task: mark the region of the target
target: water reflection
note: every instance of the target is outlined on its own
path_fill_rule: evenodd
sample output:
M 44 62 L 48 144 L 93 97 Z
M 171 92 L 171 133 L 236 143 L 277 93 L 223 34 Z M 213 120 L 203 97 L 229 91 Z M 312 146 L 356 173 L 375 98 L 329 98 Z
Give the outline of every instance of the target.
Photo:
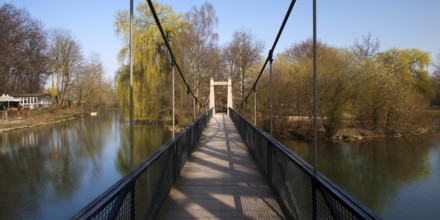
M 129 171 L 125 165 L 130 163 L 124 155 L 129 155 L 128 134 L 128 126 L 123 122 L 119 122 L 117 113 L 102 114 L 95 118 L 82 118 L 64 123 L 5 133 L 0 134 L 0 219 L 66 219 L 83 207 Z M 163 133 L 162 128 L 151 126 L 144 126 L 138 125 L 135 130 L 135 163 L 138 164 L 159 147 L 169 136 Z
M 429 181 L 433 178 L 432 173 L 440 173 L 440 166 L 430 162 L 430 153 L 436 151 L 440 151 L 440 136 L 430 136 L 396 139 L 384 139 L 351 144 L 345 143 L 334 144 L 328 143 L 320 143 L 318 151 L 318 169 L 324 174 L 368 207 L 383 217 L 403 217 L 394 212 L 397 201 L 401 193 L 410 185 L 417 185 Z M 283 143 L 298 155 L 310 163 L 312 160 L 313 152 L 309 144 L 295 141 L 283 140 Z M 424 199 L 423 192 L 419 192 L 420 196 L 420 203 L 431 203 Z M 414 207 L 406 207 L 415 212 L 423 213 L 428 210 L 418 210 Z M 438 217 L 439 211 L 435 209 L 429 211 Z M 440 184 L 434 188 L 429 190 L 436 191 L 440 191 Z M 440 205 L 440 200 L 434 202 Z M 432 215 L 427 217 L 432 219 Z
M 134 152 L 136 152 L 133 156 L 133 163 L 135 167 L 137 166 L 156 151 L 158 148 L 152 148 L 148 146 L 160 146 L 168 140 L 170 139 L 170 135 L 159 129 L 155 126 L 149 125 L 135 125 L 133 130 L 134 134 L 134 141 L 133 139 L 134 147 Z M 118 171 L 124 175 L 128 174 L 130 171 L 130 154 L 129 131 L 129 127 L 125 127 L 120 133 L 121 136 L 120 141 L 121 139 L 120 147 L 117 154 L 117 159 L 116 163 Z

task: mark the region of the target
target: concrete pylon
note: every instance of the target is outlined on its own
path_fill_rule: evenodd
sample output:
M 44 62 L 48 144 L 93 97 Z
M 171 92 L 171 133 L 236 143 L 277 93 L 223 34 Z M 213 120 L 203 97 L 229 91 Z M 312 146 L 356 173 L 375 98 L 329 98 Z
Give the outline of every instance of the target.
M 212 77 L 211 77 L 210 81 L 210 85 L 209 100 L 209 109 L 213 108 L 213 114 L 215 114 L 215 104 L 214 87 L 214 81 Z
M 232 84 L 231 77 L 228 77 L 227 86 L 228 86 L 227 91 L 228 89 L 227 105 L 227 114 L 230 115 L 229 108 L 233 108 L 232 91 Z
M 229 108 L 232 108 L 233 106 L 232 93 L 232 82 L 230 77 L 229 76 L 228 81 L 220 81 L 214 82 L 213 78 L 210 79 L 210 83 L 209 102 L 209 108 L 213 108 L 213 112 L 215 115 L 215 95 L 214 86 L 217 85 L 221 86 L 225 86 L 229 87 L 227 89 L 228 92 L 227 97 L 227 109 L 228 107 L 227 113 L 229 116 Z

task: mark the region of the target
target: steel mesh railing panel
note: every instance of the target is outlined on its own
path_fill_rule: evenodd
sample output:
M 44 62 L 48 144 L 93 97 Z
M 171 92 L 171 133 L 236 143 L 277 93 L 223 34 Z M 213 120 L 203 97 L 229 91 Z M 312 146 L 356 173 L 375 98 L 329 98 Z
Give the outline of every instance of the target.
M 282 180 L 284 184 L 283 186 L 285 195 L 283 201 L 295 217 L 302 219 L 312 219 L 313 215 L 313 204 L 312 195 L 313 191 L 312 180 L 309 175 L 305 174 L 295 163 L 290 160 L 288 156 L 275 147 L 273 148 L 274 154 L 274 160 L 276 164 L 274 170 L 278 170 L 284 173 L 284 177 Z
M 255 146 L 253 136 L 254 138 L 253 132 L 254 134 L 252 127 L 248 126 L 244 126 L 245 128 L 246 143 L 250 143 L 252 145 L 253 151 L 254 153 L 255 151 Z
M 297 219 L 378 219 L 378 217 L 370 210 L 355 200 L 349 195 L 317 171 L 314 171 L 312 167 L 290 151 L 280 143 L 272 138 L 269 134 L 254 126 L 232 109 L 230 109 L 230 116 L 251 153 L 260 164 L 268 179 L 290 216 Z
M 336 219 L 343 219 L 341 218 L 337 218 L 330 210 L 330 208 L 324 199 L 323 195 L 321 191 L 317 190 L 316 193 L 317 210 L 316 213 L 317 219 L 322 219 L 324 220 L 329 219 L 327 220 Z
M 178 143 L 181 145 L 185 145 L 182 147 L 185 149 L 186 153 L 186 157 L 190 156 L 189 155 L 188 152 L 192 152 L 193 149 L 192 146 L 194 143 L 193 139 L 194 135 L 195 131 L 196 133 L 195 127 L 191 127 L 185 134 L 185 140 L 186 141 Z M 183 146 L 178 146 L 181 147 Z M 197 126 L 196 124 L 195 126 Z
M 165 177 L 170 166 L 169 163 L 169 158 L 172 154 L 172 144 L 160 156 L 157 160 L 157 162 L 153 164 L 147 173 L 147 181 L 141 184 L 145 184 L 150 185 L 145 188 L 146 196 L 146 207 L 141 208 L 146 210 L 143 216 L 138 217 L 143 218 L 151 219 L 152 216 L 154 216 L 155 205 L 160 202 L 159 196 L 162 191 L 162 189 L 168 187 L 163 184 Z
M 130 212 L 130 205 L 126 203 L 127 197 L 130 197 L 129 192 L 127 192 L 127 188 L 125 187 L 124 187 L 117 193 L 113 195 L 102 205 L 104 208 L 100 210 L 95 211 L 93 214 L 94 217 L 90 219 L 117 219 L 119 215 L 120 216 L 123 216 Z
M 317 200 L 320 205 L 317 206 L 319 207 L 323 207 L 319 210 L 318 214 L 318 218 L 321 217 L 332 216 L 332 219 L 336 218 L 339 219 L 343 218 L 347 220 L 349 216 L 347 212 L 343 212 L 342 208 L 343 208 L 337 201 L 330 196 L 324 191 L 317 190 Z M 329 219 L 331 218 L 326 218 Z
M 285 182 L 283 178 L 283 174 L 280 168 L 276 158 L 275 154 L 272 154 L 270 167 L 271 166 L 272 167 L 272 171 L 271 180 L 272 185 L 276 190 L 278 195 L 284 204 L 284 205 L 289 211 L 293 213 L 293 211 L 291 208 L 290 200 L 288 197 L 288 192 L 286 187 L 285 186 Z
M 340 197 L 335 195 L 335 191 L 330 191 L 325 189 L 327 188 L 320 183 L 317 187 L 318 190 L 320 195 L 321 195 L 323 200 L 326 204 L 333 216 L 338 219 L 356 219 L 363 218 L 363 217 L 359 211 L 356 210 L 360 208 L 361 207 L 348 207 L 343 205 L 343 202 L 341 202 L 343 197 Z M 322 182 L 326 184 L 326 180 Z M 336 193 L 340 193 L 337 190 Z
M 203 130 L 206 126 L 212 114 L 212 109 L 203 115 L 187 129 L 163 146 L 149 158 L 133 171 L 115 184 L 75 215 L 71 219 L 154 219 L 163 204 L 174 184 L 176 179 L 188 157 L 194 148 Z
M 114 219 L 129 219 L 131 218 L 132 210 L 133 212 L 131 205 L 131 193 L 127 193 L 125 197 L 121 206 L 117 212 L 117 214 Z M 113 207 L 116 208 L 118 207 Z
M 136 211 L 135 213 L 136 219 L 142 218 L 142 217 L 147 215 L 148 205 L 148 203 L 151 199 L 153 190 L 153 185 L 149 184 L 146 183 L 151 182 L 153 182 L 152 177 L 152 176 L 147 174 L 149 174 L 149 172 L 144 172 L 136 179 L 135 190 L 135 195 Z
M 190 139 L 189 135 L 181 135 L 176 141 L 177 159 L 177 165 L 180 171 L 182 169 L 188 157 L 190 150 L 188 149 L 189 144 L 187 144 L 188 140 Z
M 170 152 L 169 152 L 171 148 L 169 147 L 161 154 L 159 156 L 155 162 L 155 163 L 151 164 L 151 165 L 146 173 L 147 177 L 145 182 L 141 183 L 142 184 L 146 184 L 150 186 L 144 188 L 146 197 L 144 198 L 146 206 L 145 208 L 146 210 L 144 214 L 144 216 L 148 217 L 152 215 L 152 211 L 154 204 L 157 201 L 154 201 L 155 193 L 159 193 L 159 189 L 157 189 L 158 185 L 160 185 L 160 178 L 161 174 L 165 175 L 161 173 L 163 169 L 167 169 L 166 168 L 167 163 L 166 162 L 168 155 L 170 155 Z M 141 217 L 144 218 L 146 217 Z
M 150 205 L 152 206 L 151 211 L 150 213 L 147 213 L 147 219 L 152 219 L 157 215 L 159 210 L 169 193 L 171 189 L 174 184 L 173 179 L 173 160 L 169 158 L 168 158 L 166 159 L 165 160 L 165 165 L 161 171 L 161 173 L 160 186 L 155 189 L 156 196 L 153 201 L 152 199 Z M 170 151 L 172 151 L 172 148 L 170 148 Z
M 312 180 L 309 175 L 308 175 L 293 162 L 287 159 L 286 168 L 286 172 L 288 173 L 286 181 L 288 186 L 293 193 L 293 199 L 294 197 L 293 205 L 295 209 L 295 215 L 302 219 L 312 219 L 313 215 L 313 202 L 312 195 L 313 191 Z
M 93 219 L 99 220 L 103 220 L 107 219 L 107 216 L 109 216 L 111 211 L 113 207 L 115 202 L 116 202 L 116 198 L 114 198 L 109 204 L 98 213 L 95 215 Z
M 264 136 L 257 132 L 254 132 L 255 148 L 255 152 L 256 158 L 261 165 L 265 173 L 268 174 L 269 170 L 268 169 L 268 147 L 268 143 Z

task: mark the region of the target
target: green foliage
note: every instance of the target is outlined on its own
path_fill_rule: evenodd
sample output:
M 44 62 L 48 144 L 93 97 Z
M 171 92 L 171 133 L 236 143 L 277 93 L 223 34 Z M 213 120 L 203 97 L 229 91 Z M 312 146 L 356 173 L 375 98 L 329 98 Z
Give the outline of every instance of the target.
M 133 47 L 134 69 L 133 73 L 134 115 L 135 120 L 157 120 L 164 114 L 168 114 L 169 104 L 168 97 L 171 97 L 171 92 L 167 89 L 170 82 L 166 79 L 170 72 L 170 66 L 169 55 L 166 49 L 158 28 L 154 21 L 150 10 L 146 1 L 142 1 L 137 7 L 137 13 L 135 13 L 133 20 Z M 115 24 L 117 34 L 125 40 L 125 46 L 121 49 L 120 56 L 121 66 L 118 75 L 117 89 L 121 108 L 128 119 L 129 97 L 129 64 L 124 63 L 129 52 L 129 14 L 125 11 L 117 12 Z M 182 26 L 181 16 L 174 14 L 170 7 L 154 3 L 156 11 L 158 15 L 165 33 L 175 38 L 179 36 Z
M 317 48 L 319 56 L 318 57 L 318 94 L 319 114 L 323 126 L 325 130 L 325 135 L 329 137 L 335 134 L 342 124 L 344 115 L 347 111 L 350 105 L 350 101 L 354 98 L 358 75 L 353 70 L 353 60 L 348 51 L 338 49 L 319 43 Z M 283 75 L 291 75 L 278 83 L 286 85 L 284 86 L 275 86 L 275 88 L 283 88 L 283 91 L 278 91 L 282 94 L 293 94 L 296 99 L 289 98 L 285 95 L 285 101 L 291 100 L 287 106 L 291 106 L 295 108 L 297 113 L 304 115 L 310 115 L 313 104 L 313 92 L 312 88 L 313 72 L 312 42 L 311 40 L 295 45 L 279 57 L 281 62 L 280 66 L 287 66 Z M 292 93 L 285 93 L 290 90 Z
M 333 48 L 329 48 L 321 52 L 318 62 L 320 63 L 318 71 L 318 99 L 320 116 L 322 120 L 326 136 L 329 137 L 333 136 L 342 125 L 344 117 L 344 113 L 348 113 L 348 109 L 358 87 L 360 83 L 358 74 L 354 71 L 353 56 L 346 51 Z
M 378 58 L 384 65 L 387 70 L 391 73 L 395 74 L 403 78 L 401 80 L 410 80 L 414 88 L 426 98 L 428 99 L 432 98 L 435 94 L 435 90 L 433 85 L 430 80 L 429 73 L 426 69 L 430 64 L 431 60 L 430 56 L 428 52 L 424 52 L 417 49 L 405 49 L 401 50 L 397 49 L 391 49 L 379 54 Z
M 360 73 L 361 81 L 366 82 L 358 87 L 358 94 L 355 103 L 356 116 L 362 125 L 377 129 L 381 121 L 385 114 L 386 106 L 389 101 L 389 96 L 393 94 L 394 90 L 392 86 L 392 75 L 387 73 L 383 66 L 371 59 L 366 59 L 358 66 L 358 75 Z
M 426 68 L 430 61 L 429 54 L 414 49 L 408 50 L 390 50 L 374 56 L 365 55 L 360 56 L 352 50 L 333 48 L 318 41 L 317 47 L 318 61 L 318 110 L 320 124 L 324 130 L 324 135 L 331 138 L 344 124 L 353 123 L 375 130 L 380 129 L 390 133 L 396 132 L 406 124 L 410 123 L 410 119 L 424 106 L 423 101 L 432 95 L 433 89 Z M 299 125 L 311 129 L 311 117 L 313 106 L 313 65 L 312 40 L 293 45 L 283 53 L 278 55 L 274 63 L 274 72 L 273 81 L 275 128 L 282 130 L 288 128 L 297 130 Z M 260 93 L 258 103 L 264 106 L 269 106 L 268 96 Z M 263 82 L 260 87 L 268 88 L 268 77 L 263 77 Z M 269 114 L 267 109 L 261 108 L 261 115 Z
M 383 63 L 374 60 L 368 59 L 358 67 L 359 74 L 362 76 L 362 82 L 367 82 L 360 85 L 359 90 L 359 94 L 356 101 L 356 117 L 361 123 L 375 130 L 381 128 L 385 129 L 386 132 L 394 132 L 406 121 L 410 118 L 411 114 L 417 112 L 421 105 L 418 102 L 422 96 L 416 89 L 412 87 L 412 82 L 408 79 L 395 74 L 388 69 Z

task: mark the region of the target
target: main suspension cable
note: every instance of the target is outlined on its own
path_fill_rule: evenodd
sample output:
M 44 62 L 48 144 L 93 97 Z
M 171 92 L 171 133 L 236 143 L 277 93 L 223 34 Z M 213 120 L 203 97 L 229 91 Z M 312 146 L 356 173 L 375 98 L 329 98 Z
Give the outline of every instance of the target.
M 171 57 L 171 62 L 173 62 L 175 67 L 178 71 L 183 81 L 186 86 L 187 90 L 192 95 L 195 100 L 196 103 L 201 103 L 195 95 L 191 89 L 189 84 L 187 82 L 180 67 L 177 62 L 174 54 L 167 38 L 161 24 L 158 16 L 154 8 L 153 4 L 151 0 L 149 0 L 147 1 L 153 15 L 155 21 L 158 27 L 162 37 L 168 50 Z
M 279 39 L 290 16 L 292 10 L 296 2 L 296 0 L 292 0 L 292 1 L 285 16 L 281 26 L 276 37 L 274 42 L 265 61 L 261 70 L 252 87 L 246 97 L 246 98 L 243 99 L 240 105 L 242 107 L 245 102 L 247 102 L 247 100 L 251 94 L 254 90 L 259 81 L 259 80 L 265 69 L 268 63 L 269 62 L 273 60 L 273 52 L 275 49 Z

